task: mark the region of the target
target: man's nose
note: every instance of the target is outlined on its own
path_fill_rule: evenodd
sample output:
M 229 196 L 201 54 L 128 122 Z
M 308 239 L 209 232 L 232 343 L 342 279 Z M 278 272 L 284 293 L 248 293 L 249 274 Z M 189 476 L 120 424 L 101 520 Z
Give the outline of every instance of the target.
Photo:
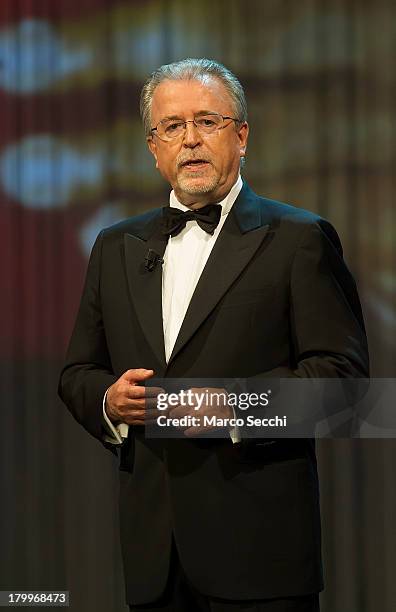
M 193 121 L 187 121 L 186 124 L 185 132 L 184 136 L 183 141 L 184 146 L 192 148 L 198 145 L 201 141 L 201 134 L 196 126 Z

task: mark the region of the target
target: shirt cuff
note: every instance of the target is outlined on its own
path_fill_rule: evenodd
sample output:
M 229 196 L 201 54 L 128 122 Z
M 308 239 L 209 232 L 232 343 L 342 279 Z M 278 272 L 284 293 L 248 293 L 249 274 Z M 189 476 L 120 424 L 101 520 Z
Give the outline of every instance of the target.
M 104 440 L 109 443 L 114 444 L 122 444 L 127 437 L 128 437 L 129 425 L 125 423 L 121 423 L 117 426 L 112 423 L 109 418 L 107 414 L 105 409 L 106 405 L 106 399 L 108 390 L 106 390 L 103 399 L 102 407 L 104 420 L 108 430 L 108 434 L 104 434 Z
M 234 445 L 235 444 L 241 442 L 241 438 L 240 431 L 239 427 L 236 425 L 233 427 L 229 428 L 229 432 L 231 439 Z M 236 418 L 236 414 L 233 406 L 231 406 L 233 412 L 233 416 L 235 420 Z

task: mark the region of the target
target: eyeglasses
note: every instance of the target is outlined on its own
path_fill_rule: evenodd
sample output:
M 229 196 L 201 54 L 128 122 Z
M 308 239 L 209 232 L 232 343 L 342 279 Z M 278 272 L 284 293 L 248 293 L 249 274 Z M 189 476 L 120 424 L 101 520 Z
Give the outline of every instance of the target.
M 186 121 L 181 119 L 164 119 L 158 123 L 156 127 L 150 129 L 151 133 L 155 132 L 160 139 L 164 141 L 170 141 L 180 136 L 185 134 L 187 123 L 194 123 L 195 126 L 201 134 L 211 134 L 226 127 L 231 124 L 226 122 L 227 119 L 238 123 L 242 123 L 238 119 L 231 117 L 225 116 L 215 113 L 210 114 L 207 114 L 195 116 L 193 120 Z

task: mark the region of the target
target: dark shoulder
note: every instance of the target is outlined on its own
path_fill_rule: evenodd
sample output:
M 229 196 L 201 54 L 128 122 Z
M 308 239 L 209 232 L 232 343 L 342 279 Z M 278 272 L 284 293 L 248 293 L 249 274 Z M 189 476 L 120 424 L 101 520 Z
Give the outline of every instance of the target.
M 319 215 L 301 207 L 264 197 L 257 196 L 257 203 L 260 208 L 263 219 L 274 229 L 278 229 L 290 236 L 292 235 L 299 242 L 306 236 L 317 234 L 328 240 L 342 253 L 340 240 L 336 230 L 330 221 Z
M 266 216 L 270 216 L 273 222 L 277 220 L 290 223 L 306 225 L 307 224 L 314 224 L 325 219 L 314 213 L 299 206 L 298 206 L 268 198 L 259 196 L 257 196 L 257 200 L 262 212 Z

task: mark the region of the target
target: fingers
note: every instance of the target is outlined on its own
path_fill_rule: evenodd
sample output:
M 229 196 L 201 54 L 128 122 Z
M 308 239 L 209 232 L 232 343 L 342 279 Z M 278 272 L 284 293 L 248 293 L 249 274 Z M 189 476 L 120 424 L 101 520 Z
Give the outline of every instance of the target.
M 139 422 L 138 424 L 147 423 L 150 417 L 150 423 L 154 411 L 157 417 L 157 397 L 163 390 L 157 387 L 145 387 L 127 382 L 124 375 L 109 388 L 106 399 L 106 411 L 109 417 L 114 421 L 119 421 L 134 425 L 135 420 Z
M 162 414 L 158 411 L 156 398 L 150 398 L 144 397 L 138 398 L 124 397 L 120 400 L 119 409 L 132 410 L 134 409 L 143 410 L 155 409 L 159 414 Z
M 178 405 L 169 410 L 169 416 L 173 419 L 178 419 L 183 417 L 184 416 L 193 415 L 196 413 L 190 408 L 192 407 L 189 407 Z
M 164 393 L 164 389 L 157 387 L 147 387 L 135 385 L 131 385 L 129 384 L 125 390 L 126 397 L 130 399 L 151 398 L 157 398 L 158 394 Z
M 130 369 L 123 373 L 120 378 L 130 383 L 130 384 L 134 384 L 137 382 L 143 381 L 153 376 L 155 371 L 142 368 L 138 368 L 136 369 Z
M 155 397 L 155 398 L 160 394 L 166 393 L 165 392 L 165 390 L 163 388 L 159 387 L 150 387 L 146 386 L 144 387 L 145 391 L 145 396 L 148 397 Z
M 206 433 L 207 429 L 199 427 L 191 427 L 184 430 L 184 435 L 188 437 L 193 437 L 202 434 Z

